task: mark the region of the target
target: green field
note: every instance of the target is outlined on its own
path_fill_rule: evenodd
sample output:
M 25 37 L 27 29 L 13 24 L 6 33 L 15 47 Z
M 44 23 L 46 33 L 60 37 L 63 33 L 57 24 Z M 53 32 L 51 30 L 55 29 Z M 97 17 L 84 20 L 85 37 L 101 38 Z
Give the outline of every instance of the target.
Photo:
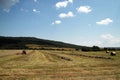
M 73 51 L 65 51 L 47 50 L 26 50 L 27 54 L 28 55 L 21 55 L 22 50 L 0 50 L 0 80 L 120 80 L 120 51 L 117 51 L 116 56 L 109 56 L 111 55 L 104 52 L 106 51 L 95 52 L 91 52 Z M 18 54 L 18 55 L 15 54 L 19 53 Z

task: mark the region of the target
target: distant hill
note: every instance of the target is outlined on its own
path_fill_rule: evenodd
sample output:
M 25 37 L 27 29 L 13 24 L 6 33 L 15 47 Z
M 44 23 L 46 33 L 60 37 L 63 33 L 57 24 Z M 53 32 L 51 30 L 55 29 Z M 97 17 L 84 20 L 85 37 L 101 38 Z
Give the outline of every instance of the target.
M 39 49 L 39 47 L 51 47 L 66 48 L 71 48 L 80 49 L 85 47 L 87 46 L 80 46 L 72 44 L 62 42 L 49 40 L 35 38 L 33 37 L 5 37 L 1 36 L 0 39 L 0 49 L 31 49 L 31 46 L 35 48 Z

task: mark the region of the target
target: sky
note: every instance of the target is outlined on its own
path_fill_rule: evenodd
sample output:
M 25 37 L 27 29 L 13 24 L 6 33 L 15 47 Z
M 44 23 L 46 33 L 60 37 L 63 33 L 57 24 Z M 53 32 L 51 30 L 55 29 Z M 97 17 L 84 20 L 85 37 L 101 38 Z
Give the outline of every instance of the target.
M 0 0 L 0 36 L 4 36 L 23 37 L 35 37 L 43 39 L 47 39 L 52 40 L 65 42 L 80 45 L 86 46 L 90 46 L 109 47 L 120 47 L 120 15 L 119 17 L 120 11 L 120 0 Z

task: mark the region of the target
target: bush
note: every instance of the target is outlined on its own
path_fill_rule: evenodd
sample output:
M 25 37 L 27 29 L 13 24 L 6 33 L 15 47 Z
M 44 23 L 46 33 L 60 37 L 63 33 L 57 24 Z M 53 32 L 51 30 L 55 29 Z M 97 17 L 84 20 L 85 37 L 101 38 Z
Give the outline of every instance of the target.
M 91 47 L 85 47 L 80 50 L 84 51 L 101 51 L 101 47 L 100 49 L 98 46 L 95 46 Z

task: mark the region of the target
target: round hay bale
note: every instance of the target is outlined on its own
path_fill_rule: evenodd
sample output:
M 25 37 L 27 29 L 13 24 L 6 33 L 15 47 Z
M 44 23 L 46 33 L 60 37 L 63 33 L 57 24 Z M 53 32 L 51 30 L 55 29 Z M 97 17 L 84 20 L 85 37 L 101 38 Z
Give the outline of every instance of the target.
M 22 55 L 26 55 L 27 54 L 25 50 L 23 50 L 22 53 Z
M 107 53 L 111 52 L 107 50 L 106 53 Z
M 109 54 L 112 56 L 116 56 L 116 52 L 113 51 Z

